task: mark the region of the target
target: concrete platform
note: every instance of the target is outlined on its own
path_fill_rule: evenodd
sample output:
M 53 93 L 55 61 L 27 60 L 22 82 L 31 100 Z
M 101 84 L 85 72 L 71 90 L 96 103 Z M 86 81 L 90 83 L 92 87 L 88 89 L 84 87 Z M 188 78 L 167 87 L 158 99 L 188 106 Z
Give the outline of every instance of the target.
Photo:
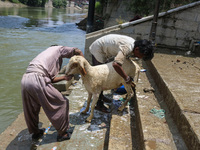
M 162 96 L 164 102 L 165 102 L 174 121 L 177 126 L 178 130 L 183 138 L 188 148 L 196 150 L 200 149 L 200 126 L 199 128 L 200 120 L 200 100 L 199 96 L 200 90 L 200 57 L 196 57 L 193 55 L 187 55 L 191 53 L 187 52 L 186 53 L 175 51 L 169 51 L 165 49 L 157 50 L 157 53 L 154 58 L 151 62 L 147 63 L 150 73 L 159 91 Z
M 117 105 L 119 101 L 116 98 L 124 95 L 113 95 L 113 91 L 105 91 L 106 96 L 113 98 L 113 104 L 105 104 L 113 111 L 108 114 L 97 111 L 95 111 L 94 118 L 91 123 L 84 123 L 89 114 L 83 116 L 80 112 L 86 105 L 87 94 L 80 80 L 69 87 L 72 91 L 69 96 L 65 96 L 70 100 L 70 130 L 73 131 L 70 141 L 56 142 L 57 132 L 46 117 L 43 111 L 41 111 L 40 118 L 40 127 L 49 129 L 42 139 L 36 142 L 31 142 L 31 136 L 28 132 L 22 113 L 18 117 L 0 136 L 0 149 L 6 150 L 21 149 L 19 150 L 36 149 L 44 150 L 49 149 L 61 149 L 84 150 L 88 149 L 93 150 L 117 150 L 115 149 L 124 150 L 139 150 L 143 149 L 150 150 L 188 150 L 186 149 L 196 150 L 200 149 L 200 130 L 199 126 L 200 122 L 200 101 L 199 97 L 200 89 L 200 57 L 193 57 L 177 51 L 161 49 L 155 53 L 154 59 L 150 62 L 145 63 L 141 61 L 138 61 L 142 69 L 146 69 L 146 71 L 140 73 L 139 81 L 137 84 L 135 95 L 130 103 L 122 113 L 117 112 Z M 153 110 L 164 110 L 164 115 L 156 114 Z

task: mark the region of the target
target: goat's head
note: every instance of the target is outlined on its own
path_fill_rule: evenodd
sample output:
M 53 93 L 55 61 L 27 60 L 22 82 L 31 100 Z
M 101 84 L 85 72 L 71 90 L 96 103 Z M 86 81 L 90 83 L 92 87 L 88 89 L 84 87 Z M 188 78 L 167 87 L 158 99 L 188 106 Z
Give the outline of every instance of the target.
M 68 75 L 76 74 L 79 73 L 83 76 L 85 76 L 87 74 L 85 70 L 84 64 L 86 60 L 85 59 L 84 57 L 80 56 L 73 56 L 69 61 L 68 65 L 67 66 L 65 74 Z

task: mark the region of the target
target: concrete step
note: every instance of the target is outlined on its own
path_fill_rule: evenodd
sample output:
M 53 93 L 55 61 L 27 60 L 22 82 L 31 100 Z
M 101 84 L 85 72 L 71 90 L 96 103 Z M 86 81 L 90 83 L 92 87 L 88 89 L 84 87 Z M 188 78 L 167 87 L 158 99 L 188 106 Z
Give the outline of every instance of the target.
M 112 113 L 106 114 L 95 110 L 94 118 L 90 124 L 85 122 L 85 121 L 89 114 L 83 116 L 80 112 L 81 109 L 86 106 L 87 93 L 80 80 L 72 84 L 69 88 L 73 91 L 67 97 L 70 103 L 70 130 L 73 131 L 71 139 L 70 141 L 56 142 L 57 132 L 46 117 L 46 116 L 41 110 L 40 119 L 40 127 L 46 128 L 50 128 L 43 138 L 39 141 L 35 143 L 31 141 L 31 135 L 29 135 L 23 116 L 23 114 L 20 114 L 16 121 L 3 132 L 0 136 L 1 149 L 5 149 L 9 150 L 14 149 L 18 149 L 23 150 L 33 148 L 42 149 L 73 149 L 77 150 L 92 149 L 96 150 L 101 149 L 109 150 L 116 149 L 132 149 L 136 150 L 145 149 L 149 150 L 152 149 L 187 150 L 188 140 L 190 149 L 198 149 L 199 129 L 199 115 L 197 107 L 186 108 L 186 104 L 180 103 L 180 91 L 173 89 L 172 83 L 177 86 L 177 72 L 174 76 L 174 80 L 164 73 L 166 72 L 161 66 L 163 66 L 169 71 L 169 67 L 166 61 L 164 64 L 159 61 L 165 61 L 156 55 L 154 60 L 151 65 L 140 62 L 139 63 L 141 67 L 147 70 L 146 72 L 141 72 L 136 89 L 136 94 L 131 102 L 122 113 L 117 112 L 117 104 L 116 96 L 110 91 L 105 92 L 106 96 L 113 98 L 113 103 L 106 105 L 112 109 Z M 162 109 L 165 111 L 164 118 L 151 112 L 152 109 L 160 110 Z M 198 89 L 196 84 L 189 89 L 195 88 Z M 195 102 L 191 104 L 198 106 L 200 104 Z M 152 80 L 152 73 L 153 75 L 154 80 Z M 189 107 L 192 105 L 187 103 Z M 168 58 L 166 56 L 161 58 Z M 160 67 L 158 64 L 162 64 Z
M 2 133 L 1 132 L 0 139 L 0 150 L 21 150 L 26 150 L 32 148 L 30 147 L 34 147 L 35 143 L 32 143 L 31 136 L 28 131 L 24 118 L 24 114 L 22 112 L 11 125 Z M 40 120 L 39 127 L 42 128 L 42 127 L 45 128 L 49 126 L 49 121 L 43 111 L 42 109 L 39 116 Z M 38 144 L 37 142 L 36 144 Z
M 69 98 L 70 112 L 70 129 L 73 133 L 71 139 L 68 141 L 58 142 L 56 141 L 57 133 L 56 129 L 51 125 L 44 112 L 41 110 L 39 118 L 40 118 L 40 123 L 39 127 L 42 128 L 48 129 L 45 135 L 38 141 L 34 142 L 31 140 L 31 136 L 28 132 L 23 113 L 21 113 L 18 117 L 0 136 L 0 149 L 4 150 L 5 149 L 9 150 L 18 149 L 22 150 L 33 149 L 37 149 L 41 150 L 45 149 L 73 149 L 78 150 L 91 149 L 89 150 L 104 149 L 108 144 L 108 134 L 110 122 L 111 114 L 106 114 L 95 110 L 95 114 L 94 118 L 91 123 L 84 123 L 89 114 L 83 116 L 80 112 L 81 109 L 86 106 L 87 93 L 81 82 L 82 81 L 78 81 L 73 83 L 70 87 L 72 91 L 70 95 L 65 97 Z
M 136 150 L 141 149 L 151 150 L 152 149 L 159 150 L 163 149 L 172 150 L 188 150 L 180 134 L 179 133 L 168 109 L 164 103 L 159 91 L 151 78 L 148 68 L 147 71 L 140 73 L 139 81 L 137 84 L 136 89 L 135 96 L 131 102 L 130 106 L 128 106 L 121 115 L 118 112 L 117 115 L 113 113 L 111 118 L 109 140 L 109 150 L 116 149 L 132 149 Z M 164 110 L 164 116 L 160 116 L 156 114 L 151 113 L 151 110 Z M 146 69 L 146 65 L 139 62 L 140 66 Z
M 114 98 L 113 102 L 115 105 L 112 104 L 111 107 L 112 111 L 112 115 L 110 123 L 109 141 L 108 145 L 108 149 L 111 150 L 123 150 L 121 149 L 131 150 L 133 146 L 132 141 L 131 121 L 131 115 L 134 115 L 134 111 L 130 111 L 130 106 L 128 106 L 122 111 L 124 112 L 118 112 L 117 110 L 121 103 L 119 100 L 115 100 Z M 118 98 L 122 95 L 115 95 L 113 96 L 118 96 Z
M 154 58 L 151 62 L 147 63 L 147 65 L 156 84 L 162 96 L 163 100 L 166 104 L 175 123 L 188 148 L 194 150 L 200 149 L 200 131 L 199 127 L 200 121 L 200 110 L 199 91 L 200 84 L 199 80 L 200 70 L 200 59 L 197 57 L 188 57 L 185 53 L 177 51 L 169 51 L 161 49 L 158 49 L 158 53 L 156 53 Z
M 82 110 L 86 107 L 87 101 L 87 93 L 85 89 L 80 80 L 80 81 L 74 83 L 70 88 L 72 91 L 70 95 L 65 97 L 69 98 L 70 110 L 70 128 L 69 130 L 73 131 L 71 139 L 67 141 L 60 142 L 56 142 L 57 131 L 56 131 L 53 126 L 49 131 L 47 135 L 43 138 L 43 142 L 36 148 L 40 150 L 55 148 L 60 149 L 67 149 L 82 150 L 91 149 L 89 150 L 103 149 L 106 145 L 106 140 L 105 142 L 107 131 L 109 128 L 109 123 L 111 115 L 109 114 L 102 113 L 98 111 L 95 110 L 95 113 L 94 118 L 91 123 L 86 123 L 85 121 L 89 114 L 85 115 L 81 114 L 81 110 Z
M 148 149 L 146 150 L 152 149 L 161 150 L 159 149 L 176 150 L 174 149 L 188 150 L 174 123 L 171 117 L 169 116 L 171 115 L 163 101 L 160 95 L 159 91 L 153 81 L 145 64 L 142 64 L 142 66 L 146 70 L 148 71 L 145 72 L 141 72 L 139 82 L 136 87 L 137 99 L 138 112 L 137 113 L 139 116 L 141 122 L 140 125 L 140 134 L 141 134 L 144 145 L 144 149 Z M 162 112 L 164 112 L 164 116 L 163 114 Z

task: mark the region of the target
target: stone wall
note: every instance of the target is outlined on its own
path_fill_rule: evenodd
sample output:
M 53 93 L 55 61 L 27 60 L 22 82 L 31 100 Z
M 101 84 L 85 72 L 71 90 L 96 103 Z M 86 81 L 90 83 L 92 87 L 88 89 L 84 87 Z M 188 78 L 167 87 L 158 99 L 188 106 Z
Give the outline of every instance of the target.
M 156 42 L 157 46 L 164 47 L 179 49 L 187 51 L 192 50 L 194 42 L 199 41 L 200 41 L 200 1 L 193 3 L 174 9 L 167 11 L 168 12 L 159 13 L 159 16 L 157 24 L 156 38 Z M 85 54 L 86 60 L 87 58 L 90 62 L 91 60 L 91 56 L 88 49 L 92 42 L 98 38 L 107 34 L 122 34 L 130 36 L 136 39 L 149 39 L 149 36 L 152 23 L 153 16 L 149 16 L 132 22 L 127 22 L 120 25 L 116 25 L 111 27 L 105 28 L 105 29 L 90 33 L 86 35 Z
M 129 2 L 133 0 L 108 0 L 107 5 L 108 6 L 104 7 L 104 11 L 103 16 L 108 16 L 110 17 L 106 18 L 104 22 L 104 26 L 105 28 L 115 25 L 119 24 L 119 22 L 126 22 L 132 19 L 133 17 L 134 19 L 134 13 L 130 11 L 127 10 L 127 6 Z
M 200 4 L 190 8 L 187 8 L 183 10 L 163 16 L 164 17 L 159 18 L 158 23 L 157 34 L 156 39 L 157 43 L 162 45 L 175 47 L 183 49 L 191 49 L 195 41 L 200 41 Z

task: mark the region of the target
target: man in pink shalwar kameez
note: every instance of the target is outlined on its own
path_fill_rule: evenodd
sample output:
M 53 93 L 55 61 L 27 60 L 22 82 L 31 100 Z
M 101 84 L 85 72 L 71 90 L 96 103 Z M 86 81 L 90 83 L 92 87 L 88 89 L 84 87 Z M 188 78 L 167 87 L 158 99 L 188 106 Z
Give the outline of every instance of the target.
M 57 141 L 61 141 L 70 139 L 70 135 L 67 131 L 69 127 L 69 103 L 68 99 L 63 96 L 52 84 L 53 83 L 63 80 L 71 80 L 72 76 L 66 76 L 56 77 L 61 67 L 63 58 L 70 58 L 75 55 L 79 55 L 83 56 L 83 53 L 78 49 L 73 47 L 57 46 L 52 46 L 42 52 L 31 61 L 27 69 L 25 74 L 23 76 L 21 83 L 21 89 L 23 104 L 24 114 L 27 126 L 30 134 L 33 132 L 32 139 L 39 139 L 43 135 L 44 131 L 38 128 L 40 107 L 42 107 L 45 113 L 52 124 L 58 132 Z

